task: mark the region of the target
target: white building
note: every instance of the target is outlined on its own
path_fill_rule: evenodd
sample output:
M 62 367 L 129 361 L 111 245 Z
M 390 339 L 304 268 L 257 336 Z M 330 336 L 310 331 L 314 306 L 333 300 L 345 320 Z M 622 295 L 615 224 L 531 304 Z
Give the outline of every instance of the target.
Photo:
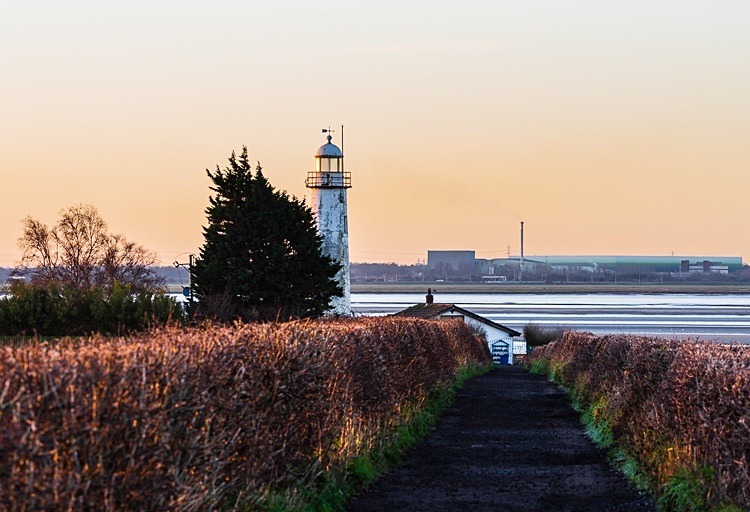
M 315 170 L 307 173 L 306 186 L 310 191 L 311 207 L 316 218 L 318 232 L 323 239 L 322 252 L 341 264 L 341 268 L 336 278 L 344 292 L 343 297 L 333 298 L 329 314 L 342 315 L 351 315 L 347 199 L 347 189 L 352 187 L 350 173 L 344 171 L 342 150 L 330 142 L 332 137 L 328 135 L 326 144 L 322 145 L 315 154 L 316 165 Z
M 476 330 L 483 331 L 494 362 L 498 364 L 514 364 L 515 356 L 526 355 L 526 342 L 521 333 L 510 328 L 497 323 L 454 304 L 440 304 L 431 302 L 432 296 L 428 289 L 427 302 L 413 306 L 394 314 L 394 316 L 401 316 L 431 319 L 460 319 Z

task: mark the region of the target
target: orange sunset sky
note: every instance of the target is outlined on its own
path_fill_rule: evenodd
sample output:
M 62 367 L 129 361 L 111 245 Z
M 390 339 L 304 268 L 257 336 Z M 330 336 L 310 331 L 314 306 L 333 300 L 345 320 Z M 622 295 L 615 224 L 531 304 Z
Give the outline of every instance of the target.
M 41 1 L 4 1 L 0 9 L 0 163 L 2 175 L 2 214 L 0 218 L 0 267 L 16 264 L 22 218 L 31 215 L 52 225 L 60 209 L 82 202 L 95 205 L 111 228 L 155 251 L 166 265 L 199 249 L 210 185 L 204 169 L 225 165 L 230 153 L 246 145 L 273 185 L 300 197 L 317 147 L 326 142 L 320 128 L 345 126 L 345 156 L 354 186 L 349 192 L 351 261 L 416 263 L 430 249 L 472 249 L 485 258 L 519 253 L 519 222 L 525 221 L 525 254 L 750 255 L 750 24 L 750 2 L 745 0 L 705 1 L 419 1 L 221 1 Z

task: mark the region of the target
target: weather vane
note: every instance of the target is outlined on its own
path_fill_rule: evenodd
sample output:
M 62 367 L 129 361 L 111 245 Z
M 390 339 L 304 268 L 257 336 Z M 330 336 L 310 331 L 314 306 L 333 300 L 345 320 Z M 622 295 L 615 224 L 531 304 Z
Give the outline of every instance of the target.
M 343 155 L 344 143 L 343 130 L 344 126 L 342 124 L 341 127 L 341 149 Z M 331 129 L 329 124 L 329 128 L 324 128 L 322 129 L 322 133 L 333 133 L 336 131 L 332 129 Z M 329 143 L 332 138 L 332 136 L 328 134 L 328 137 Z M 343 159 L 342 162 L 343 164 Z M 343 166 L 342 169 L 343 171 Z

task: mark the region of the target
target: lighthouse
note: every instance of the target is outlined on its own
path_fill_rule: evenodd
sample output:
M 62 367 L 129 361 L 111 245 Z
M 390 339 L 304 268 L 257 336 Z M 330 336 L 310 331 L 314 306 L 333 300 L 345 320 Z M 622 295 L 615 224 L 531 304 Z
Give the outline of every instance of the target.
M 351 187 L 351 176 L 349 172 L 344 171 L 343 151 L 331 142 L 332 136 L 328 134 L 326 143 L 319 147 L 315 155 L 315 171 L 309 171 L 305 182 L 311 197 L 311 207 L 316 219 L 318 234 L 323 238 L 322 252 L 342 265 L 336 277 L 337 281 L 343 290 L 343 296 L 333 298 L 328 313 L 336 315 L 351 315 L 348 229 L 347 202 L 347 189 Z M 322 133 L 330 133 L 330 129 L 324 129 Z

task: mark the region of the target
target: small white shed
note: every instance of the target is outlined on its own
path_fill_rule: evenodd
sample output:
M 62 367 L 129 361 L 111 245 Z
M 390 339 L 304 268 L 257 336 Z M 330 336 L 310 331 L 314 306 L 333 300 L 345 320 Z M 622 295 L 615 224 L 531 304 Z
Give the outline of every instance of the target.
M 416 305 L 394 314 L 396 316 L 416 317 L 430 319 L 453 318 L 461 319 L 473 328 L 484 331 L 487 343 L 495 363 L 500 364 L 514 364 L 514 354 L 521 353 L 526 354 L 525 342 L 520 332 L 495 322 L 454 304 L 438 304 L 428 302 Z

